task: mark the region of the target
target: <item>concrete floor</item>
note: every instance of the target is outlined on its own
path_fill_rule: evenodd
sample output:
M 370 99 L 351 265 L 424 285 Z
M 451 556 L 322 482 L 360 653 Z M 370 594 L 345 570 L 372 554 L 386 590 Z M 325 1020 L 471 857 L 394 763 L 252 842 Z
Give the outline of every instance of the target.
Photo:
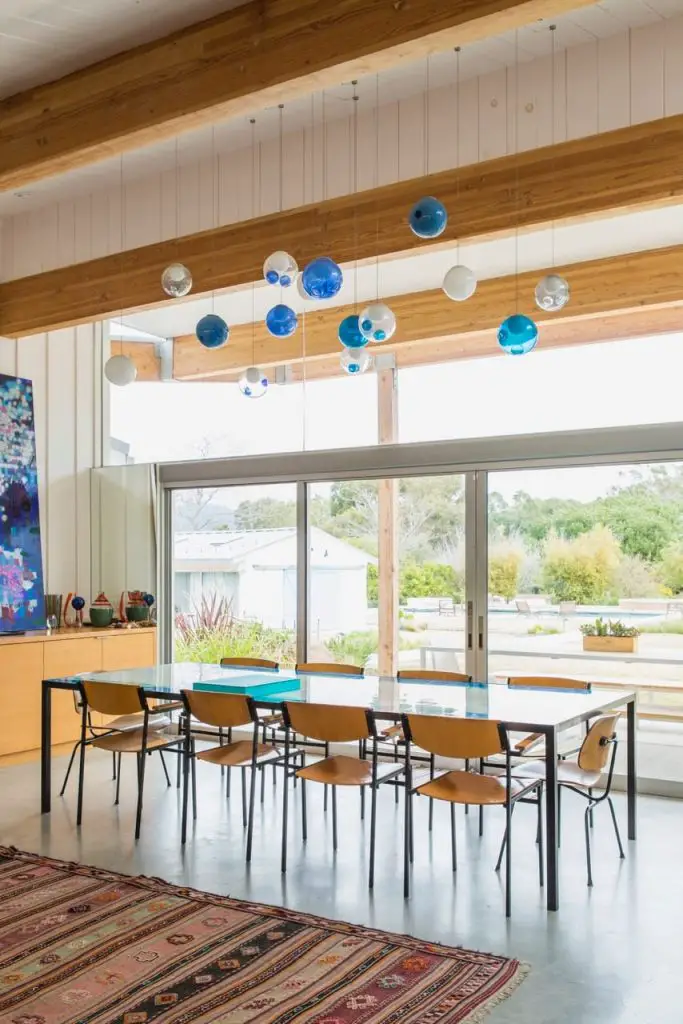
M 300 841 L 297 797 L 290 823 L 290 869 L 283 879 L 279 869 L 281 776 L 275 791 L 268 777 L 265 804 L 257 810 L 253 865 L 246 869 L 238 781 L 235 777 L 230 802 L 220 788 L 220 772 L 212 766 L 199 764 L 199 819 L 184 853 L 179 844 L 178 791 L 166 787 L 157 758 L 148 771 L 142 836 L 138 845 L 133 841 L 134 761 L 125 757 L 121 806 L 114 808 L 110 758 L 92 751 L 87 759 L 85 814 L 80 836 L 75 829 L 75 777 L 64 800 L 55 796 L 51 816 L 39 815 L 39 776 L 37 763 L 0 769 L 0 843 L 132 874 L 146 874 L 209 891 L 280 905 L 441 942 L 515 956 L 532 964 L 532 974 L 515 995 L 492 1013 L 491 1024 L 682 1024 L 681 943 L 683 805 L 676 801 L 647 797 L 640 799 L 640 841 L 628 844 L 626 861 L 619 860 L 606 806 L 596 816 L 594 835 L 594 890 L 586 888 L 580 799 L 567 795 L 564 807 L 560 912 L 548 915 L 537 881 L 534 808 L 520 806 L 515 815 L 512 920 L 505 921 L 501 880 L 492 870 L 502 829 L 502 811 L 488 810 L 484 841 L 477 836 L 476 815 L 458 817 L 459 870 L 455 879 L 451 873 L 448 810 L 438 806 L 431 841 L 426 828 L 427 801 L 416 800 L 416 857 L 413 896 L 407 905 L 402 898 L 402 816 L 389 789 L 379 790 L 377 876 L 374 894 L 367 892 L 364 832 L 359 820 L 357 792 L 340 793 L 340 848 L 335 858 L 331 846 L 331 815 L 323 816 L 320 787 L 309 785 L 309 840 L 304 850 Z M 617 812 L 625 834 L 625 797 L 616 794 Z M 65 760 L 53 761 L 53 779 L 60 784 Z

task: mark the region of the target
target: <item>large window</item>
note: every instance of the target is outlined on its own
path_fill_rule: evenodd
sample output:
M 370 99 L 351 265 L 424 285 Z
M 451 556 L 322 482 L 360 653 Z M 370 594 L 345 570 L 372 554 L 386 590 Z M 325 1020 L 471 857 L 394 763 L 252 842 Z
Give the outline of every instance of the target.
M 291 664 L 296 660 L 297 566 L 296 485 L 202 488 L 175 491 L 173 498 L 172 572 L 173 586 L 174 655 L 177 660 L 216 663 L 226 656 L 263 657 Z

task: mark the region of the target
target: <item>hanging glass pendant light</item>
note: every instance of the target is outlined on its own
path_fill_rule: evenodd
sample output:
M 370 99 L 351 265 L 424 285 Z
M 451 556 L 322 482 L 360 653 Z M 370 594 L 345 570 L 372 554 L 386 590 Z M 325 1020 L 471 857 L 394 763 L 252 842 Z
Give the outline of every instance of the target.
M 344 348 L 340 357 L 340 364 L 345 373 L 349 375 L 358 375 L 367 371 L 372 365 L 373 360 L 368 350 L 363 348 Z
M 390 339 L 395 333 L 397 326 L 396 318 L 392 310 L 385 303 L 377 302 L 369 305 L 359 314 L 359 325 L 361 333 L 369 340 L 375 342 L 382 342 Z
M 342 269 L 330 257 L 320 257 L 310 262 L 305 268 L 302 274 L 302 286 L 304 291 L 309 298 L 320 299 L 329 299 L 335 297 L 341 289 L 343 281 Z
M 281 338 L 290 336 L 296 331 L 298 321 L 296 313 L 288 306 L 284 304 L 277 304 L 268 311 L 265 321 L 269 333 L 275 337 Z
M 550 312 L 556 312 L 562 309 L 569 302 L 570 294 L 569 284 L 565 278 L 556 274 L 548 274 L 540 280 L 535 289 L 535 303 L 542 310 Z
M 137 376 L 137 369 L 134 362 L 125 354 L 121 354 L 110 357 L 105 364 L 104 371 L 106 379 L 115 386 L 124 387 L 134 382 Z
M 534 349 L 538 340 L 538 327 L 532 319 L 522 314 L 514 314 L 504 320 L 499 329 L 497 337 L 499 345 L 508 355 L 525 355 Z
M 244 373 L 240 377 L 238 385 L 241 393 L 248 398 L 259 398 L 264 396 L 268 388 L 269 384 L 268 377 L 257 367 L 253 366 L 246 369 Z
M 465 301 L 471 297 L 475 292 L 477 287 L 477 280 L 475 275 L 471 269 L 464 265 L 457 265 L 448 270 L 443 281 L 443 289 L 446 295 L 453 301 Z
M 298 265 L 292 256 L 284 251 L 276 251 L 269 256 L 265 261 L 263 270 L 264 278 L 269 284 L 278 285 L 284 288 L 289 287 L 294 283 L 298 274 Z
M 206 315 L 199 320 L 196 327 L 196 335 L 201 344 L 208 349 L 216 349 L 221 347 L 227 342 L 229 335 L 229 328 L 225 320 L 220 316 L 214 313 Z
M 360 328 L 358 315 L 349 315 L 340 322 L 338 329 L 338 337 L 341 344 L 347 348 L 358 349 L 365 347 L 369 342 L 369 338 L 362 333 Z
M 172 298 L 182 298 L 189 294 L 192 288 L 193 284 L 192 274 L 187 267 L 180 263 L 175 263 L 170 265 L 163 271 L 161 279 L 162 287 L 165 294 Z
M 416 236 L 424 240 L 433 239 L 440 236 L 445 230 L 448 222 L 448 216 L 445 206 L 435 197 L 427 196 L 419 200 L 412 208 L 409 215 L 409 224 L 411 229 Z

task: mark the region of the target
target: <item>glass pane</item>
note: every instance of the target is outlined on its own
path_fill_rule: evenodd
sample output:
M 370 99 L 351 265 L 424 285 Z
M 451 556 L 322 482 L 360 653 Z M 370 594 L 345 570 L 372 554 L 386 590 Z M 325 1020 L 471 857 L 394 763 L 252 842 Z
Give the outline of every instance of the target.
M 174 560 L 173 564 L 174 660 L 217 664 L 223 657 L 264 657 L 287 665 L 296 662 L 297 561 L 296 484 L 187 489 L 173 493 Z
M 312 484 L 309 491 L 310 546 L 309 551 L 309 616 L 308 659 L 314 662 L 351 664 L 366 668 L 368 672 L 377 670 L 378 630 L 376 587 L 379 546 L 378 516 L 379 482 L 374 480 Z
M 400 669 L 418 668 L 465 673 L 465 479 L 463 475 L 444 476 L 410 478 L 399 480 L 398 534 L 399 538 L 399 649 L 398 664 Z
M 683 738 L 683 463 L 668 464 L 501 472 L 489 474 L 488 619 L 488 677 L 501 681 L 512 675 L 566 676 L 604 685 L 638 686 L 639 694 L 640 776 L 683 780 L 680 750 Z

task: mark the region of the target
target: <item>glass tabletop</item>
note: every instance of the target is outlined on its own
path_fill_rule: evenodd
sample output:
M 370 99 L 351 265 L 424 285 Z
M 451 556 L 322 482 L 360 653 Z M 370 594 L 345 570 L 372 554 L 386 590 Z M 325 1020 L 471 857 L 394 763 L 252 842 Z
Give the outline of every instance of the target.
M 571 725 L 607 707 L 615 707 L 634 698 L 634 691 L 602 688 L 589 692 L 516 687 L 512 688 L 503 683 L 441 683 L 418 681 L 398 681 L 392 678 L 297 674 L 292 669 L 258 670 L 206 664 L 178 663 L 113 672 L 99 672 L 51 680 L 59 685 L 75 685 L 79 681 L 87 680 L 135 685 L 159 697 L 177 695 L 183 688 L 234 692 L 237 685 L 265 707 L 277 706 L 284 700 L 370 708 L 381 716 L 396 718 L 403 713 L 491 719 L 526 728 Z

